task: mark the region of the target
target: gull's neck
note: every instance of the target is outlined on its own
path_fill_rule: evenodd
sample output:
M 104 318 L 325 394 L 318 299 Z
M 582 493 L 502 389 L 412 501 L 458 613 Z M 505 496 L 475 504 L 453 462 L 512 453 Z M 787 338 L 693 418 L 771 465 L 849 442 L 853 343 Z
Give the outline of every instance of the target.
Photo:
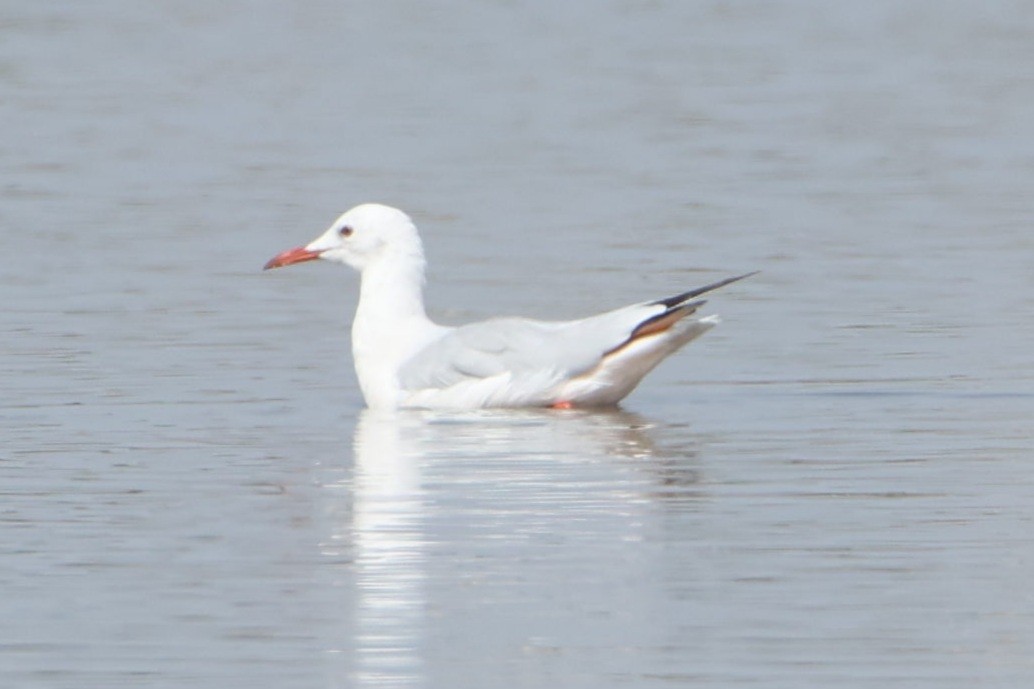
M 360 296 L 352 329 L 352 345 L 357 375 L 367 404 L 372 407 L 396 406 L 398 394 L 397 373 L 404 362 L 430 341 L 438 329 L 426 316 L 423 297 L 425 263 L 421 251 L 387 255 L 368 265 L 362 270 Z
M 361 276 L 361 288 L 357 314 L 377 320 L 383 318 L 391 320 L 413 318 L 426 320 L 423 296 L 425 262 L 422 255 L 414 253 L 387 256 L 365 267 Z

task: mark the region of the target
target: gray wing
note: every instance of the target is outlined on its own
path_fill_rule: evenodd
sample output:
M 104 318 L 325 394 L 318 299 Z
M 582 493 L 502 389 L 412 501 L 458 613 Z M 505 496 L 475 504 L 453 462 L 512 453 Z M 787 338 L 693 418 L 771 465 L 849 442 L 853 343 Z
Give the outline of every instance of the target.
M 509 373 L 514 380 L 526 377 L 566 379 L 591 371 L 607 355 L 633 339 L 661 331 L 694 311 L 705 302 L 691 298 L 748 276 L 744 275 L 725 280 L 666 299 L 629 306 L 581 320 L 562 322 L 539 321 L 520 318 L 497 318 L 452 329 L 417 353 L 399 372 L 399 382 L 402 388 L 409 391 L 433 388 L 446 388 L 457 384 Z
M 451 330 L 419 352 L 400 370 L 399 381 L 404 390 L 448 387 L 463 382 L 508 373 L 516 377 L 547 372 L 562 374 L 582 372 L 594 366 L 604 349 L 593 343 L 579 342 L 572 336 L 571 323 L 547 322 L 516 318 L 499 318 L 462 326 Z

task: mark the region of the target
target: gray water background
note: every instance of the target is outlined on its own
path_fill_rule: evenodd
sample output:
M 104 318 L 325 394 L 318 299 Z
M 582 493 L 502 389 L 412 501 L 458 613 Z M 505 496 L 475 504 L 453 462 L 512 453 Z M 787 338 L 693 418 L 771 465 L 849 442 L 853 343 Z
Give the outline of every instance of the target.
M 0 332 L 0 679 L 4 687 L 1027 687 L 1034 677 L 1034 9 L 1029 2 L 575 2 L 309 3 L 94 0 L 0 5 Z M 715 294 L 707 308 L 725 323 L 656 370 L 617 413 L 406 413 L 387 418 L 362 411 L 346 336 L 357 280 L 337 266 L 310 264 L 263 275 L 258 269 L 272 254 L 315 237 L 344 208 L 370 199 L 403 206 L 421 225 L 430 261 L 429 310 L 451 324 L 504 312 L 562 319 L 672 293 L 732 273 L 760 269 L 763 274 Z

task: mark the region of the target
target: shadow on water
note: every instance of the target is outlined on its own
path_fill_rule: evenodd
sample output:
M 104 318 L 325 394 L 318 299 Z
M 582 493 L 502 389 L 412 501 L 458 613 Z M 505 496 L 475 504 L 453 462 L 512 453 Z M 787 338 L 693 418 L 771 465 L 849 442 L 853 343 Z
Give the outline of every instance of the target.
M 508 564 L 516 557 L 540 557 L 552 548 L 589 542 L 603 533 L 634 540 L 641 538 L 641 524 L 653 510 L 689 509 L 704 496 L 700 486 L 697 443 L 688 433 L 668 433 L 665 444 L 658 440 L 658 425 L 642 416 L 622 411 L 592 412 L 511 411 L 379 413 L 367 410 L 361 414 L 354 436 L 355 465 L 351 481 L 351 509 L 332 525 L 332 542 L 348 543 L 354 618 L 348 673 L 360 687 L 389 681 L 395 686 L 421 685 L 426 674 L 422 666 L 427 646 L 432 645 L 430 611 L 449 595 L 465 595 L 462 591 L 443 594 L 441 580 L 444 575 L 450 588 L 477 568 L 483 577 L 512 577 Z M 464 569 L 463 560 L 470 559 L 475 567 Z

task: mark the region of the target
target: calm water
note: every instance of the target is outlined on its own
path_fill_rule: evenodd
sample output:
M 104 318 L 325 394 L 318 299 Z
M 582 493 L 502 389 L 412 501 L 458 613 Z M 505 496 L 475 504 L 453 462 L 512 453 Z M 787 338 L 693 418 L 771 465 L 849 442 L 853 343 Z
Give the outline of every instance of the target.
M 0 313 L 0 684 L 6 687 L 886 687 L 1027 687 L 1034 678 L 1034 138 L 1034 11 L 1027 2 L 789 3 L 572 2 L 549 8 L 485 2 L 278 3 L 11 2 L 0 8 L 0 287 L 5 307 Z M 501 312 L 564 318 L 672 293 L 735 272 L 764 271 L 711 299 L 725 323 L 657 370 L 618 412 L 403 413 L 391 417 L 364 412 L 351 369 L 346 328 L 357 296 L 355 276 L 327 264 L 260 273 L 267 257 L 316 236 L 344 208 L 373 199 L 408 209 L 423 228 L 431 265 L 431 312 L 452 324 Z

